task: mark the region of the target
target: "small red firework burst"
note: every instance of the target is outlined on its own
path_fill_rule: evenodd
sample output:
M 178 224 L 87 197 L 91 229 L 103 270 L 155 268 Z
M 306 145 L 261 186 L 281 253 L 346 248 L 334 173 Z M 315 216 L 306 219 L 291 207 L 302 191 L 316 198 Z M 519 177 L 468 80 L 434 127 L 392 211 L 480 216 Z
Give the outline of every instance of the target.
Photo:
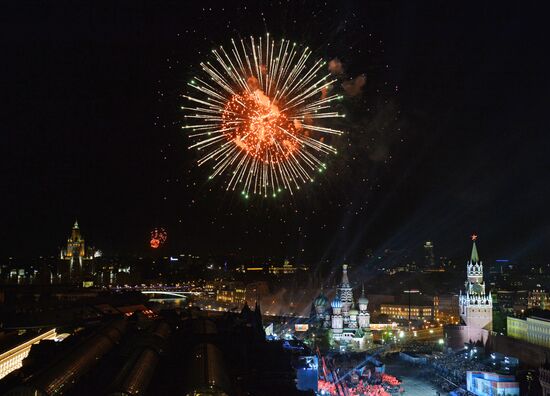
M 162 245 L 164 244 L 167 239 L 167 233 L 165 229 L 163 228 L 156 228 L 151 231 L 150 238 L 150 247 L 154 249 L 158 248 Z

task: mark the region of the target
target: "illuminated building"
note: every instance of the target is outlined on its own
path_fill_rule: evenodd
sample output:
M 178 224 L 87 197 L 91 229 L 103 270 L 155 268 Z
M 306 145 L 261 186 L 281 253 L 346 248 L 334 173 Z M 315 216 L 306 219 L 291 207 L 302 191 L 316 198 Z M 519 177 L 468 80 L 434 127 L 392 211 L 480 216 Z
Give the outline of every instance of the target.
M 61 282 L 72 282 L 79 281 L 85 272 L 94 272 L 85 264 L 90 264 L 93 259 L 93 253 L 87 253 L 85 242 L 81 235 L 79 226 L 77 221 L 75 221 L 70 236 L 67 241 L 67 248 L 60 251 L 60 257 L 62 261 L 60 270 L 57 272 L 61 277 Z
M 218 288 L 218 284 L 214 282 L 207 282 L 204 286 L 203 291 L 208 297 L 212 297 L 216 296 L 216 291 Z
M 435 267 L 434 247 L 433 242 L 429 241 L 426 241 L 424 245 L 425 259 L 425 264 L 427 268 L 431 268 Z
M 216 296 L 216 300 L 221 303 L 238 304 L 244 304 L 246 300 L 246 290 L 245 286 L 239 283 L 233 283 L 228 285 L 227 284 L 227 288 L 218 290 Z
M 544 310 L 547 308 L 550 308 L 550 297 L 548 293 L 543 290 L 534 290 L 529 292 L 528 297 L 528 303 L 527 308 L 532 309 L 536 308 Z
M 264 267 L 260 266 L 255 266 L 253 267 L 242 267 L 242 272 L 262 272 L 264 271 Z
M 459 313 L 458 294 L 450 293 L 437 296 L 438 300 L 438 304 L 435 313 L 437 319 L 444 323 L 455 323 L 460 319 Z
M 294 274 L 299 271 L 307 271 L 309 268 L 306 266 L 297 266 L 293 265 L 287 260 L 280 266 L 272 264 L 268 265 L 252 265 L 248 266 L 240 265 L 236 270 L 237 272 L 250 273 L 266 273 L 270 275 L 287 275 Z
M 283 267 L 277 267 L 273 265 L 270 265 L 268 269 L 269 273 L 272 274 L 278 275 L 279 274 L 293 274 L 298 271 L 298 267 L 293 266 L 288 260 L 285 260 L 282 266 Z
M 380 309 L 380 313 L 387 315 L 390 319 L 397 320 L 409 319 L 414 320 L 432 320 L 435 318 L 434 311 L 435 311 L 434 306 L 425 305 L 411 305 L 409 308 L 409 304 L 381 304 Z
M 519 318 L 507 316 L 507 335 L 510 337 L 522 340 L 527 340 L 527 320 Z
M 520 395 L 520 389 L 519 384 L 512 375 L 503 375 L 495 373 L 476 371 L 467 371 L 466 380 L 467 378 L 467 390 L 478 396 L 489 396 L 502 395 L 511 396 Z
M 32 346 L 42 340 L 51 340 L 57 337 L 56 329 L 52 329 L 22 343 L 4 352 L 0 353 L 0 379 L 4 377 L 13 371 L 21 367 L 22 367 L 22 362 L 28 355 Z
M 529 342 L 530 343 L 548 348 L 550 348 L 550 319 L 535 316 L 524 319 L 507 316 L 507 335 L 510 337 Z
M 84 280 L 82 283 L 82 287 L 85 288 L 89 288 L 94 286 L 94 284 L 93 280 Z
M 326 331 L 330 330 L 330 341 L 343 347 L 348 345 L 357 350 L 364 350 L 370 342 L 372 338 L 370 330 L 370 315 L 368 312 L 368 301 L 362 288 L 362 294 L 358 301 L 358 308 L 355 307 L 353 295 L 353 290 L 348 279 L 347 270 L 348 266 L 344 264 L 342 270 L 342 283 L 337 287 L 336 296 L 330 304 L 330 310 L 328 299 L 322 291 L 312 304 L 312 311 L 310 317 L 314 323 L 313 326 L 322 331 Z

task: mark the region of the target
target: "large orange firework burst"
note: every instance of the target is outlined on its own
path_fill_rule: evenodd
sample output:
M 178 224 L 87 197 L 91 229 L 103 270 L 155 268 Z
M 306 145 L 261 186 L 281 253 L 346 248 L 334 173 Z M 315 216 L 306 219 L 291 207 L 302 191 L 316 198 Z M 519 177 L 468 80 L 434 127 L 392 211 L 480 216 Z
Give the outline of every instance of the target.
M 196 121 L 183 127 L 192 131 L 190 135 L 195 141 L 190 147 L 206 152 L 198 161 L 199 166 L 209 163 L 213 166 L 210 178 L 225 174 L 229 176 L 225 188 L 233 190 L 239 188 L 247 199 L 250 193 L 275 196 L 284 189 L 292 193 L 304 183 L 312 181 L 314 172 L 323 172 L 326 166 L 322 159 L 327 154 L 336 153 L 336 149 L 326 141 L 326 136 L 341 135 L 342 131 L 322 125 L 328 120 L 345 116 L 332 109 L 333 101 L 343 98 L 338 94 L 327 95 L 328 89 L 335 80 L 329 80 L 330 73 L 320 73 L 327 63 L 322 60 L 310 61 L 312 53 L 307 47 L 303 49 L 287 40 L 274 41 L 267 35 L 264 40 L 251 37 L 249 43 L 232 41 L 232 46 L 228 53 L 222 46 L 212 51 L 215 61 L 200 64 L 207 77 L 196 77 L 188 85 L 198 92 L 197 96 L 183 95 L 194 105 L 181 107 L 188 112 L 185 117 Z
M 226 105 L 222 114 L 222 125 L 227 128 L 232 125 L 236 125 L 224 134 L 228 140 L 232 141 L 249 155 L 254 157 L 263 163 L 277 163 L 288 159 L 300 146 L 297 141 L 297 131 L 295 125 L 285 115 L 280 113 L 276 107 L 268 102 L 262 102 L 257 93 L 246 93 L 242 95 L 235 95 Z

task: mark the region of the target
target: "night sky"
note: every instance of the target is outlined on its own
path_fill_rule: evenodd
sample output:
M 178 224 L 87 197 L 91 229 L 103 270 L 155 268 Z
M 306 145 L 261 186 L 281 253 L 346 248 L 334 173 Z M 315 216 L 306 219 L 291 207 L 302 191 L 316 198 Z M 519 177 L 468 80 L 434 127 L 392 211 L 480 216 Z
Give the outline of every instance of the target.
M 546 259 L 550 253 L 548 98 L 548 40 L 536 11 L 500 3 L 353 1 L 289 1 L 217 2 L 195 1 L 34 2 L 14 1 L 2 7 L 0 29 L 2 108 L 0 257 L 56 254 L 77 217 L 86 240 L 109 254 L 147 254 L 149 233 L 155 227 L 164 227 L 168 233 L 165 254 L 185 252 L 259 260 L 288 258 L 307 263 L 346 261 L 363 265 L 368 249 L 378 252 L 388 248 L 422 254 L 422 242 L 430 238 L 436 244 L 436 254 L 467 259 L 470 233 L 478 233 L 481 258 Z M 360 95 L 347 95 L 341 106 L 346 113 L 345 134 L 338 142 L 339 155 L 327 159 L 328 170 L 296 195 L 244 200 L 240 194 L 226 191 L 194 164 L 198 157 L 183 130 L 182 95 L 202 60 L 210 60 L 210 50 L 235 38 L 266 34 L 307 44 L 318 58 L 341 60 L 345 70 L 340 83 L 366 73 L 367 81 Z

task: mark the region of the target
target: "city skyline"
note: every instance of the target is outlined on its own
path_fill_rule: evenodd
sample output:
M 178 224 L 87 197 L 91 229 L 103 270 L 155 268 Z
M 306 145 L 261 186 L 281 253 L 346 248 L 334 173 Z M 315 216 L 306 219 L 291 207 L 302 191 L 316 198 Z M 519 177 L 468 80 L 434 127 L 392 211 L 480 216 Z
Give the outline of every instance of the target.
M 343 260 L 341 264 L 329 259 L 319 262 L 296 261 L 296 255 L 268 256 L 257 256 L 237 255 L 230 253 L 213 254 L 209 253 L 199 256 L 197 252 L 180 250 L 175 247 L 165 247 L 167 235 L 165 230 L 155 228 L 150 232 L 149 248 L 143 252 L 129 252 L 124 254 L 108 252 L 106 257 L 115 258 L 148 258 L 154 260 L 158 258 L 168 259 L 174 257 L 191 255 L 204 260 L 218 262 L 230 260 L 233 267 L 244 263 L 266 265 L 281 264 L 292 261 L 294 263 L 312 265 L 316 269 L 326 271 L 335 266 L 337 268 L 343 263 L 361 269 L 367 263 L 367 269 L 382 270 L 405 265 L 415 265 L 419 268 L 439 268 L 462 262 L 470 240 L 476 242 L 479 236 L 475 233 L 457 242 L 457 246 L 462 247 L 456 256 L 449 256 L 436 245 L 433 240 L 424 242 L 420 245 L 412 248 L 401 248 L 397 247 L 382 249 L 365 249 L 363 256 L 356 261 Z M 39 259 L 54 259 L 71 260 L 73 255 L 71 252 L 75 249 L 74 257 L 102 257 L 106 255 L 101 248 L 87 238 L 86 227 L 83 234 L 79 221 L 75 220 L 72 226 L 67 229 L 66 236 L 58 246 L 49 248 L 47 254 L 29 255 L 24 253 L 7 257 L 10 260 L 18 260 Z M 512 260 L 498 255 L 493 257 L 486 257 L 486 264 L 505 263 L 515 266 L 522 261 Z M 536 261 L 529 259 L 527 263 L 540 266 L 545 264 L 544 260 Z M 376 263 L 384 264 L 384 268 L 376 267 Z M 162 234 L 162 242 L 158 241 L 160 231 Z M 332 264 L 327 269 L 326 264 Z

